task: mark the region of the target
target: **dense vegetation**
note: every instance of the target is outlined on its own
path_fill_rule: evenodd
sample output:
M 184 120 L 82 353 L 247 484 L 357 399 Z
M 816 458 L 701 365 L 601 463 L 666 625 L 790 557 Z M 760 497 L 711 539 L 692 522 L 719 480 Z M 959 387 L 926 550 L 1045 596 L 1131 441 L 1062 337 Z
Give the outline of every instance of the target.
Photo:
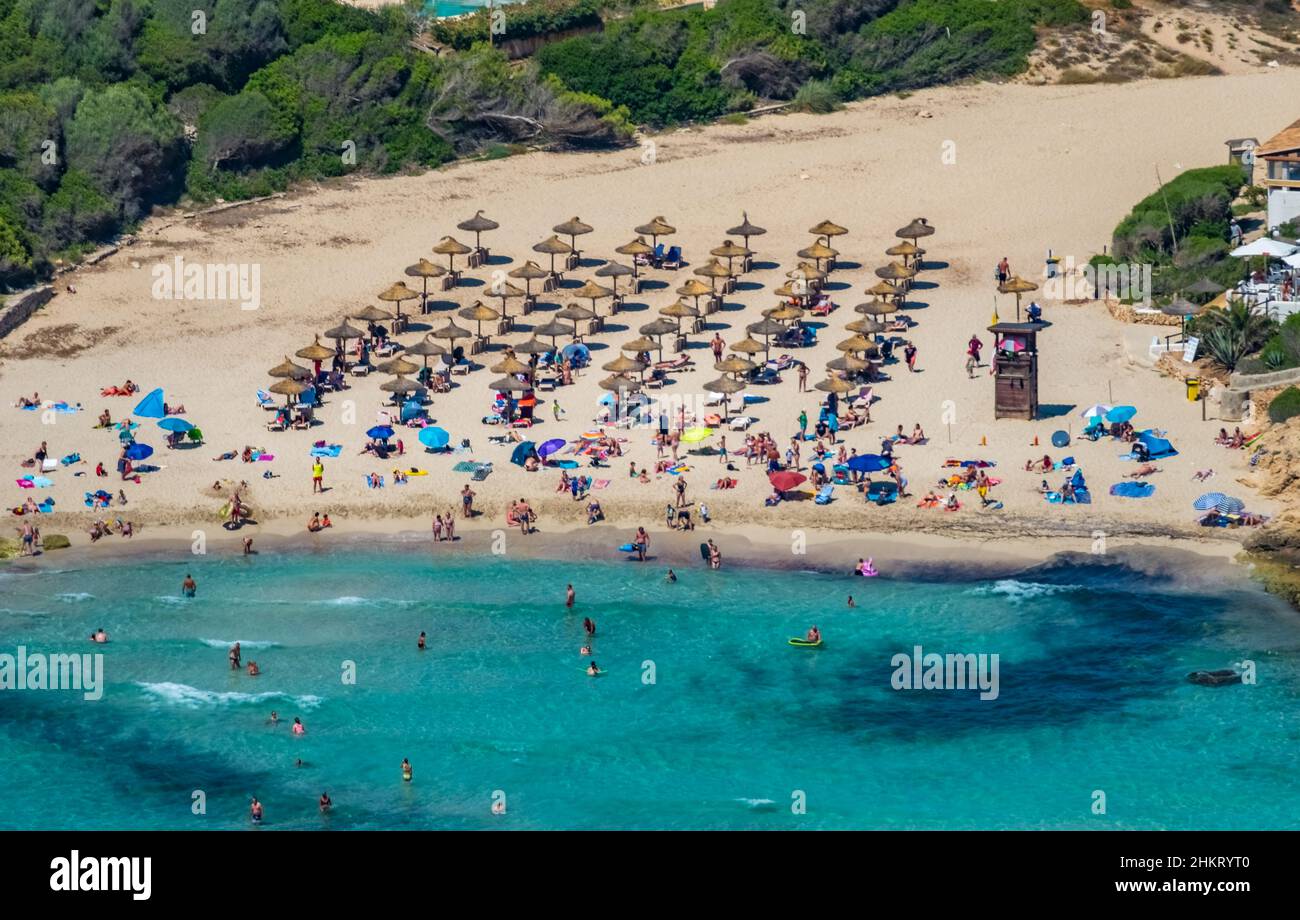
M 1021 70 L 1034 43 L 1034 27 L 1086 21 L 1078 0 L 723 0 L 712 10 L 657 11 L 650 0 L 538 0 L 506 9 L 506 38 L 526 37 L 608 20 L 603 31 L 553 43 L 525 66 L 513 66 L 487 43 L 487 14 L 433 26 L 435 36 L 459 51 L 438 58 L 411 47 L 419 1 L 372 13 L 329 0 L 0 0 L 0 288 L 22 286 L 136 222 L 158 204 L 248 197 L 285 188 L 292 182 L 360 171 L 379 173 L 436 166 L 452 159 L 523 142 L 564 147 L 628 144 L 634 122 L 659 127 L 745 110 L 759 100 L 790 100 L 811 111 L 828 111 L 851 98 Z
M 1271 421 L 1275 423 L 1282 423 L 1292 418 L 1300 415 L 1300 389 L 1292 386 L 1280 392 L 1270 403 L 1268 413 Z
M 758 100 L 792 100 L 811 83 L 807 96 L 825 98 L 825 89 L 838 101 L 984 76 L 1010 75 L 1023 69 L 1035 41 L 1034 25 L 1066 25 L 1083 21 L 1087 12 L 1073 0 L 800 0 L 724 0 L 711 10 L 643 11 L 607 24 L 602 33 L 576 37 L 544 47 L 537 56 L 541 67 L 573 89 L 595 94 L 628 108 L 636 121 L 661 126 L 711 118 L 752 107 Z
M 411 49 L 412 19 L 401 7 L 371 13 L 328 0 L 0 0 L 0 288 L 18 286 L 47 274 L 54 260 L 71 257 L 129 226 L 160 202 L 243 198 L 284 188 L 291 182 L 360 170 L 376 173 L 435 166 L 494 142 L 526 139 L 563 145 L 624 143 L 632 133 L 622 113 L 605 101 L 575 93 L 530 69 L 510 69 L 500 55 L 484 47 L 445 61 Z

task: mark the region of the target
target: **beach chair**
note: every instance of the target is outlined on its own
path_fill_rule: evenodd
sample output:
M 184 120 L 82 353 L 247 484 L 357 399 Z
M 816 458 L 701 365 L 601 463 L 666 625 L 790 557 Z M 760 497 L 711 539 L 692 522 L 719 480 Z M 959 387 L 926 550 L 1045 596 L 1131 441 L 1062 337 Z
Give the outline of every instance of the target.
M 484 481 L 493 470 L 493 466 L 491 462 L 487 462 L 479 465 L 473 472 L 471 477 L 473 481 Z
M 352 365 L 349 371 L 354 377 L 363 377 L 368 375 L 372 367 L 368 364 L 357 363 Z
M 258 390 L 256 393 L 257 404 L 263 409 L 274 410 L 277 408 L 277 404 L 270 394 L 262 390 Z
M 814 500 L 817 505 L 827 505 L 832 501 L 833 493 L 833 484 L 826 484 L 818 492 Z
M 856 395 L 852 396 L 849 401 L 852 405 L 864 404 L 869 407 L 872 403 L 874 398 L 872 386 L 863 386 Z
M 655 362 L 654 367 L 655 371 L 661 371 L 666 372 L 676 370 L 684 369 L 693 363 L 691 358 L 687 354 L 682 353 L 669 360 Z
M 757 418 L 746 416 L 739 416 L 730 420 L 729 427 L 735 431 L 743 431 L 747 430 L 749 426 L 757 422 Z
M 452 374 L 459 375 L 468 375 L 470 371 L 470 366 L 468 362 L 463 359 L 461 359 L 451 366 L 450 371 Z
M 539 392 L 554 392 L 559 382 L 558 378 L 549 376 L 543 377 L 537 379 L 537 388 Z
M 285 431 L 288 426 L 284 415 L 281 413 L 275 416 L 272 420 L 268 421 L 266 426 L 268 431 Z
M 681 247 L 674 245 L 669 248 L 666 255 L 663 259 L 662 267 L 675 270 L 682 268 L 682 256 Z
M 657 268 L 662 266 L 665 258 L 665 245 L 661 243 L 655 246 L 651 259 L 652 264 Z
M 781 378 L 778 372 L 769 366 L 758 369 L 754 373 L 748 382 L 758 385 L 774 385 L 781 383 Z

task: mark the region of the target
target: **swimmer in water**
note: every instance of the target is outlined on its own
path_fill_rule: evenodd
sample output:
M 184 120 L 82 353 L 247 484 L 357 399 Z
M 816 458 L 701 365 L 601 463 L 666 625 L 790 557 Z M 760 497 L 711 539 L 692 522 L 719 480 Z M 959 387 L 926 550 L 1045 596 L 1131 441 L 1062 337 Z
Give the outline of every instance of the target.
M 196 596 L 197 584 L 188 572 L 182 584 L 182 592 L 184 597 L 192 598 Z
M 247 672 L 249 676 L 255 677 L 260 675 L 260 669 L 256 662 L 250 660 L 250 661 L 247 667 Z
M 587 670 L 588 675 L 593 676 L 598 676 L 601 672 L 596 662 L 594 660 L 589 663 Z
M 102 644 L 108 642 L 108 636 L 104 629 L 100 626 L 90 637 L 91 641 Z
M 279 717 L 277 711 L 272 711 L 268 720 L 267 719 L 268 724 L 275 725 L 279 725 Z
M 295 768 L 304 768 L 308 766 L 308 763 L 304 761 L 300 758 L 295 759 Z
M 423 631 L 421 631 L 418 638 L 417 643 L 417 648 L 422 651 L 426 649 L 426 633 Z
M 263 817 L 263 808 L 261 803 L 254 796 L 251 801 L 250 812 L 251 819 L 254 824 L 261 824 Z
M 670 568 L 667 572 L 665 579 L 667 583 L 676 583 L 677 577 L 674 571 Z
M 299 717 L 294 717 L 292 731 L 294 735 L 304 735 L 306 731 L 305 726 Z
M 589 637 L 593 637 L 596 633 L 596 624 L 589 618 L 584 618 L 584 622 L 583 624 L 584 630 Z
M 587 656 L 591 655 L 591 648 L 590 644 L 586 644 L 580 648 L 580 656 Z
M 329 811 L 333 804 L 327 792 L 322 792 L 319 801 L 319 808 L 322 813 Z
M 229 651 L 228 656 L 232 670 L 239 670 L 241 667 L 241 651 L 239 642 L 235 642 Z
M 404 781 L 409 782 L 413 779 L 413 771 L 408 759 L 404 758 L 401 764 L 402 777 Z
M 573 608 L 575 601 L 575 591 L 572 584 L 568 584 L 566 592 L 566 608 Z
M 806 635 L 806 641 L 810 643 L 821 642 L 821 635 L 819 629 L 814 624 L 808 631 Z
M 856 604 L 854 599 L 852 595 L 848 595 L 847 606 L 850 608 L 855 608 Z

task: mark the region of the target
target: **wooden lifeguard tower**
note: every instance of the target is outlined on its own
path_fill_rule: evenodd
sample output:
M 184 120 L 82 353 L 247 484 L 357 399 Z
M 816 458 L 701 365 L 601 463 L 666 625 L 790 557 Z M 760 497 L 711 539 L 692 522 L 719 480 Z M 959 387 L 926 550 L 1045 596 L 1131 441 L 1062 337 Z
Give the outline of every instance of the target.
M 1039 406 L 1038 389 L 1038 358 L 1036 335 L 1051 324 L 1040 322 L 999 322 L 987 328 L 995 337 L 992 358 L 995 382 L 995 419 L 1012 418 L 1032 421 L 1037 418 Z

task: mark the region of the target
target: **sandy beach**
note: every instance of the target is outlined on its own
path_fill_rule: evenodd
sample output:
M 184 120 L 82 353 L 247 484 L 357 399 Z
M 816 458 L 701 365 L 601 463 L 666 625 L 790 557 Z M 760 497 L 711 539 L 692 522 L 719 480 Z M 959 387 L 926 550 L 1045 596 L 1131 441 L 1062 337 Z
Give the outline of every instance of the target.
M 474 242 L 454 226 L 480 209 L 503 225 L 483 241 L 511 263 L 466 271 L 467 285 L 433 299 L 436 310 L 398 339 L 408 345 L 461 308 L 484 296 L 493 269 L 519 266 L 555 225 L 575 215 L 596 228 L 580 242 L 587 259 L 607 259 L 655 214 L 677 227 L 688 268 L 647 273 L 665 285 L 645 290 L 590 343 L 594 366 L 542 402 L 531 439 L 572 438 L 593 426 L 603 364 L 665 305 L 744 211 L 769 233 L 754 240 L 757 261 L 776 265 L 750 273 L 692 344 L 693 371 L 675 374 L 664 395 L 693 397 L 716 375 L 706 343 L 716 329 L 730 345 L 777 300 L 771 293 L 812 239 L 807 228 L 826 218 L 848 227 L 830 292 L 840 307 L 823 321 L 816 348 L 790 350 L 819 379 L 884 256 L 897 228 L 922 215 L 938 230 L 925 244 L 931 264 L 911 298 L 918 373 L 890 364 L 867 426 L 843 433 L 848 445 L 869 454 L 898 427 L 923 426 L 930 442 L 896 451 L 916 497 L 938 480 L 945 458 L 996 460 L 1002 510 L 980 512 L 974 493 L 958 513 L 918 509 L 913 498 L 879 509 L 844 487 L 829 507 L 807 501 L 762 507 L 770 488 L 761 467 L 738 460 L 734 492 L 707 489 L 726 470 L 714 456 L 687 457 L 690 500 L 706 503 L 720 533 L 855 530 L 864 555 L 888 556 L 888 533 L 903 531 L 982 541 L 986 552 L 1007 552 L 1006 539 L 1084 550 L 1099 533 L 1125 541 L 1212 540 L 1230 552 L 1235 533 L 1197 528 L 1191 501 L 1209 488 L 1242 496 L 1257 513 L 1276 510 L 1243 484 L 1247 455 L 1212 443 L 1221 423 L 1186 399 L 1182 382 L 1156 373 L 1145 354 L 1156 327 L 1122 324 L 1099 303 L 1067 304 L 1040 297 L 1050 327 L 1040 337 L 1040 398 L 1055 416 L 1032 422 L 993 420 L 993 384 L 987 369 L 967 380 L 964 343 L 975 332 L 991 347 L 990 317 L 1015 318 L 1015 298 L 995 295 L 991 271 L 1003 255 L 1018 273 L 1040 281 L 1045 253 L 1085 263 L 1132 204 L 1183 169 L 1220 163 L 1224 137 L 1272 134 L 1295 116 L 1276 105 L 1300 92 L 1300 72 L 1281 69 L 1262 73 L 1090 86 L 974 85 L 873 100 L 829 116 L 790 115 L 653 136 L 654 157 L 639 149 L 597 154 L 530 154 L 390 179 L 349 180 L 205 217 L 157 216 L 112 258 L 59 279 L 74 284 L 1 344 L 2 458 L 13 470 L 45 440 L 52 458 L 78 453 L 87 464 L 58 469 L 48 490 L 7 489 L 8 505 L 54 496 L 57 509 L 38 524 L 83 546 L 89 521 L 108 516 L 132 520 L 142 536 L 169 534 L 188 542 L 192 527 L 216 528 L 222 498 L 210 486 L 244 480 L 257 524 L 242 533 L 291 533 L 318 509 L 333 516 L 336 533 L 407 529 L 458 504 L 467 475 L 450 471 L 460 459 L 490 460 L 494 474 L 475 484 L 478 531 L 503 526 L 506 503 L 522 496 L 539 512 L 541 530 L 560 533 L 582 524 L 585 504 L 556 493 L 557 470 L 527 473 L 509 463 L 509 448 L 489 445 L 487 366 L 475 370 L 428 407 L 434 422 L 474 445 L 471 455 L 427 455 L 404 429 L 407 456 L 385 463 L 358 453 L 385 397 L 376 373 L 327 398 L 311 431 L 268 432 L 253 393 L 273 382 L 265 372 L 394 282 L 414 262 L 447 233 Z M 1080 432 L 1080 409 L 1097 402 L 1138 406 L 1137 426 L 1164 429 L 1181 454 L 1154 476 L 1155 495 L 1138 501 L 1106 494 L 1134 468 L 1111 441 L 1047 447 L 1055 429 Z M 158 449 L 141 484 L 118 482 L 116 436 L 93 427 L 101 409 L 123 418 L 137 400 L 99 395 L 130 378 L 146 391 L 159 386 L 206 435 L 198 449 L 167 451 L 153 421 L 145 419 L 138 437 Z M 615 544 L 637 523 L 660 533 L 674 477 L 629 480 L 628 463 L 654 466 L 653 431 L 635 428 L 608 470 L 580 470 L 612 481 L 598 492 Z M 261 306 L 248 311 L 231 301 L 155 300 L 150 269 L 180 256 L 187 262 L 253 263 L 260 267 Z M 1044 453 L 1076 455 L 1093 491 L 1092 506 L 1049 506 L 1036 491 L 1042 477 L 1021 467 Z M 819 392 L 799 394 L 793 372 L 746 411 L 785 448 L 801 408 L 815 418 Z M 311 496 L 309 448 L 318 439 L 345 445 L 340 458 L 326 460 L 325 495 Z M 519 342 L 572 298 L 561 289 L 496 345 Z M 49 415 L 12 408 L 17 397 L 34 394 L 83 406 L 78 414 Z M 126 488 L 128 505 L 94 513 L 81 504 L 83 491 Z M 250 445 L 276 455 L 270 463 L 213 462 L 213 456 Z M 400 465 L 431 473 L 394 487 L 390 470 Z M 389 476 L 388 488 L 370 491 L 362 478 L 371 471 Z M 591 278 L 595 263 L 567 274 L 578 283 Z M 1204 486 L 1191 473 L 1207 468 L 1216 475 Z M 558 399 L 566 417 L 553 421 L 550 399 Z M 744 435 L 726 432 L 733 455 Z M 715 533 L 703 526 L 688 544 Z M 100 460 L 111 475 L 94 478 Z

